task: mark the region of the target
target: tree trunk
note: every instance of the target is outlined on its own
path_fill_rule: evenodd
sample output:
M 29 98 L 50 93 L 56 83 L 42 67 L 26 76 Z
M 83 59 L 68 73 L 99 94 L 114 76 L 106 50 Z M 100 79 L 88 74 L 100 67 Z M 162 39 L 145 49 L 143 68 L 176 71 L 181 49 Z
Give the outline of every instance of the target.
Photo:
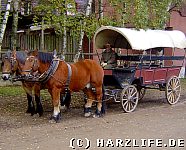
M 89 16 L 91 12 L 92 4 L 92 0 L 88 0 L 88 4 L 86 10 L 85 16 Z M 82 50 L 82 46 L 84 34 L 84 32 L 82 29 L 80 36 L 79 48 L 78 49 L 80 52 Z M 83 22 L 83 26 L 86 26 L 86 22 Z
M 0 16 L 1 14 L 2 9 L 1 11 L 2 8 L 1 5 L 1 0 L 0 1 Z M 0 21 L 0 23 L 1 23 L 1 22 Z
M 81 53 L 82 49 L 82 46 L 84 34 L 85 34 L 83 30 L 82 30 L 80 34 L 79 43 L 78 49 L 78 53 L 76 54 L 74 58 L 74 62 L 77 62 L 80 56 L 81 54 L 82 56 L 82 51 Z M 92 6 L 92 0 L 88 0 L 88 4 L 86 10 L 85 16 L 86 16 L 90 15 Z M 86 22 L 83 22 L 83 26 L 86 26 Z
M 14 0 L 13 3 L 13 19 L 12 30 L 11 45 L 11 50 L 15 50 L 17 46 L 17 33 L 18 19 L 18 14 L 19 0 Z
M 67 36 L 66 27 L 64 27 L 63 34 L 63 45 L 62 49 L 63 47 L 62 51 L 62 55 L 65 55 L 67 51 Z
M 1 51 L 2 43 L 4 36 L 5 31 L 7 22 L 8 20 L 10 9 L 10 4 L 12 0 L 8 0 L 8 2 L 6 8 L 6 12 L 5 12 L 1 26 L 0 39 L 0 53 Z
M 99 19 L 102 19 L 103 17 L 103 0 L 99 0 L 98 2 L 99 8 Z
M 41 35 L 41 51 L 44 51 L 44 29 L 45 31 L 44 26 L 44 21 L 42 17 L 42 22 Z

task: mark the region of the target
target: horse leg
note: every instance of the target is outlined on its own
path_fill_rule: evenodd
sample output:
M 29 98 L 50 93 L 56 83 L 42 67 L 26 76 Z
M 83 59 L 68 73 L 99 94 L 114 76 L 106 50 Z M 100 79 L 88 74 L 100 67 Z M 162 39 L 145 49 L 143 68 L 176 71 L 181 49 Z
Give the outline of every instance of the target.
M 66 89 L 64 95 L 62 92 L 60 95 L 61 108 L 65 108 L 64 109 L 66 108 L 66 110 L 69 110 L 71 101 L 71 94 L 70 90 L 67 89 L 67 91 Z
M 27 95 L 28 107 L 26 113 L 31 113 L 31 115 L 32 117 L 35 113 L 35 108 L 32 94 L 32 87 L 28 87 L 26 83 L 22 82 L 22 86 Z
M 50 91 L 51 94 L 53 106 L 54 107 L 53 114 L 51 118 L 51 121 L 53 119 L 56 123 L 60 122 L 58 121 L 61 120 L 60 105 L 60 89 L 56 88 L 52 88 L 54 89 L 50 90 L 51 92 Z
M 96 118 L 101 116 L 102 113 L 100 112 L 104 112 L 103 108 L 104 109 L 102 106 L 102 100 L 103 96 L 102 93 L 103 87 L 101 86 L 102 87 L 97 87 L 96 90 L 96 98 L 98 102 L 97 105 L 97 107 L 94 117 L 96 117 Z
M 36 109 L 36 113 L 40 114 L 39 115 L 40 118 L 43 114 L 43 108 L 40 97 L 40 89 L 38 88 L 39 89 L 35 89 L 35 95 Z
M 26 113 L 31 113 L 31 115 L 32 117 L 35 113 L 35 108 L 32 95 L 28 93 L 26 93 L 27 95 L 28 107 Z
M 35 94 L 36 110 L 36 113 L 40 114 L 39 115 L 40 118 L 43 114 L 43 107 L 41 103 L 40 96 L 40 95 Z
M 87 96 L 86 104 L 85 105 L 84 112 L 85 114 L 84 115 L 85 117 L 89 117 L 91 114 L 91 108 L 93 101 L 95 98 L 93 91 L 90 89 L 85 89 L 83 90 L 84 92 Z

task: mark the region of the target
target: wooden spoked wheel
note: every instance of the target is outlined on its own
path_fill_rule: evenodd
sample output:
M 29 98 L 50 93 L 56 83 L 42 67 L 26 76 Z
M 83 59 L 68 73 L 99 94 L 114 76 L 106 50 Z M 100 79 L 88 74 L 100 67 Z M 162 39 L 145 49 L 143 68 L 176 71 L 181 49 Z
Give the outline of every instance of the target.
M 180 79 L 178 77 L 174 76 L 172 77 L 167 81 L 165 95 L 166 93 L 166 98 L 168 102 L 168 103 L 172 105 L 177 103 L 180 97 L 181 90 Z
M 138 94 L 139 94 L 136 87 L 133 85 L 128 85 L 122 90 L 120 98 L 121 99 L 120 101 L 123 108 L 124 112 L 130 112 L 134 111 L 138 103 L 138 98 L 139 100 Z

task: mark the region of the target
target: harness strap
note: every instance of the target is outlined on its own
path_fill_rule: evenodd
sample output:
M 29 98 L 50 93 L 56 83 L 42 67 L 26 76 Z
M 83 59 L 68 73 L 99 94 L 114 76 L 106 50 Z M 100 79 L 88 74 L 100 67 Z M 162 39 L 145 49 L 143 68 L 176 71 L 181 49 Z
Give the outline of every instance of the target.
M 48 81 L 50 78 L 56 71 L 58 67 L 59 63 L 59 59 L 53 59 L 49 68 L 49 69 L 42 74 L 40 75 L 39 80 L 40 82 L 44 82 L 44 83 Z
M 68 75 L 67 80 L 65 85 L 65 89 L 66 87 L 68 89 L 70 83 L 72 72 L 71 66 L 67 63 L 66 62 L 68 69 Z

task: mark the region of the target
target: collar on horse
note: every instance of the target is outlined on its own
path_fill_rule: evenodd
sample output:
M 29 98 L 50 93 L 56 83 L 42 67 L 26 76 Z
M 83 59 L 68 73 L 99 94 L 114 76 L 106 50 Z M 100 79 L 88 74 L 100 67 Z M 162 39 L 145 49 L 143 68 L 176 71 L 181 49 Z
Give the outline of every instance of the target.
M 41 74 L 39 78 L 39 82 L 41 82 L 46 83 L 50 78 L 56 71 L 59 65 L 59 62 L 62 60 L 58 58 L 54 58 L 51 63 L 49 69 L 42 74 Z M 66 89 L 68 89 L 68 85 L 69 86 L 72 73 L 72 71 L 71 66 L 67 63 L 66 62 L 68 69 L 68 75 L 67 80 L 65 86 Z
M 50 65 L 49 69 L 39 76 L 39 82 L 43 82 L 44 83 L 48 81 L 53 74 L 54 74 L 58 67 L 60 59 L 55 59 L 57 58 L 53 59 Z

